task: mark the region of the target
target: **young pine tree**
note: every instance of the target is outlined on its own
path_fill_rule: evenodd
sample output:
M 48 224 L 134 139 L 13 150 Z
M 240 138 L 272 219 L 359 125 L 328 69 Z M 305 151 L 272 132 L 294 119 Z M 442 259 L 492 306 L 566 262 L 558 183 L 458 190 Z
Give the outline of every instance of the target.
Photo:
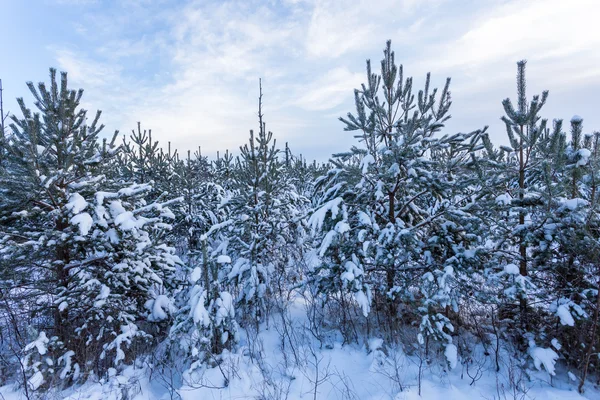
M 86 111 L 79 107 L 83 91 L 68 89 L 66 73 L 62 73 L 58 83 L 55 69 L 50 69 L 50 85 L 28 83 L 39 112 L 35 114 L 18 98 L 23 118 L 12 117 L 7 173 L 1 178 L 5 190 L 1 213 L 4 240 L 3 265 L 11 265 L 15 299 L 31 314 L 30 335 L 35 340 L 23 349 L 23 364 L 30 388 L 47 387 L 58 384 L 55 380 L 66 383 L 82 379 L 91 374 L 103 375 L 111 367 L 118 367 L 128 360 L 128 348 L 151 337 L 152 329 L 146 329 L 149 314 L 161 312 L 157 303 L 152 311 L 147 309 L 160 297 L 168 294 L 173 268 L 179 262 L 172 249 L 161 242 L 161 233 L 170 228 L 166 221 L 173 216 L 165 204 L 147 203 L 143 197 L 151 189 L 147 184 L 124 187 L 106 178 L 104 168 L 117 151 L 113 141 L 101 144 L 98 137 L 103 127 L 98 124 L 100 112 L 88 123 Z
M 273 274 L 280 276 L 285 273 L 290 260 L 286 247 L 294 243 L 294 237 L 297 233 L 299 211 L 306 200 L 297 194 L 284 172 L 285 165 L 280 159 L 272 132 L 267 132 L 262 113 L 262 87 L 259 98 L 259 129 L 257 137 L 250 131 L 249 143 L 241 147 L 241 155 L 238 159 L 234 184 L 236 193 L 231 201 L 233 217 L 235 221 L 230 245 L 235 254 L 229 278 L 239 289 L 238 301 L 248 311 L 247 315 L 257 325 L 266 318 L 267 309 L 270 305 L 269 297 L 272 292 L 271 281 Z
M 481 132 L 435 137 L 448 119 L 450 105 L 449 78 L 438 99 L 436 89 L 431 90 L 429 73 L 423 90 L 414 95 L 412 78 L 404 78 L 402 67 L 395 64 L 394 54 L 388 41 L 381 64 L 381 75 L 373 73 L 367 60 L 367 84 L 355 91 L 356 113 L 341 119 L 347 131 L 356 131 L 360 144 L 346 153 L 334 155 L 332 168 L 317 183 L 317 208 L 310 218 L 310 223 L 320 240 L 319 254 L 322 259 L 321 266 L 313 270 L 312 277 L 320 292 L 329 296 L 346 291 L 352 292 L 365 317 L 369 314 L 373 303 L 381 321 L 387 321 L 386 333 L 394 338 L 398 326 L 401 309 L 416 310 L 421 323 L 419 340 L 424 343 L 431 337 L 450 347 L 453 327 L 445 312 L 446 308 L 458 304 L 451 284 L 462 265 L 474 252 L 468 251 L 474 238 L 463 234 L 466 229 L 459 224 L 466 223 L 469 204 L 469 190 L 460 191 L 468 186 L 463 169 L 478 149 Z

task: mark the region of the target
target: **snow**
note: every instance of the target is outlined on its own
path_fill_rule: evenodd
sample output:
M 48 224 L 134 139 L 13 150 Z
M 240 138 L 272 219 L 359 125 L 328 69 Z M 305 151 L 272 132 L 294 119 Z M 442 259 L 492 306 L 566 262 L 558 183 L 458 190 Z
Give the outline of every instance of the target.
M 344 221 L 341 221 L 337 223 L 334 229 L 336 229 L 334 230 L 340 234 L 343 234 L 350 231 L 351 228 L 350 228 L 349 224 Z
M 564 325 L 570 326 L 574 326 L 575 322 L 571 314 L 567 305 L 563 304 L 561 304 L 561 305 L 557 307 L 556 314 L 560 319 L 561 324 Z
M 28 380 L 29 389 L 36 390 L 45 382 L 43 375 L 41 371 L 36 371 Z
M 445 349 L 444 354 L 448 362 L 450 369 L 454 369 L 457 365 L 458 361 L 458 350 L 455 344 L 450 343 L 446 345 Z
M 106 236 L 108 239 L 112 244 L 116 244 L 120 243 L 120 238 L 118 233 L 113 227 L 106 232 Z
M 24 218 L 28 216 L 29 214 L 30 213 L 26 210 L 23 210 L 18 212 L 14 212 L 10 215 L 12 216 Z
M 58 308 L 60 312 L 62 312 L 68 308 L 68 303 L 66 301 L 62 301 L 59 305 Z
M 578 381 L 577 377 L 570 371 L 568 371 L 568 376 L 571 381 L 576 382 Z
M 219 255 L 217 258 L 217 263 L 220 264 L 229 264 L 231 263 L 231 259 L 229 256 L 225 255 Z
M 89 232 L 94 222 L 91 216 L 87 213 L 80 213 L 71 218 L 70 222 L 74 225 L 78 226 L 80 234 L 85 237 Z
M 192 283 L 196 283 L 201 277 L 202 273 L 202 269 L 199 267 L 195 267 L 190 275 L 190 282 Z
M 519 274 L 519 267 L 516 265 L 511 263 L 504 266 L 504 271 L 506 274 L 515 275 Z
M 65 366 L 61 371 L 59 377 L 64 380 L 67 376 L 68 373 L 72 370 L 74 366 L 73 367 L 71 360 L 74 355 L 75 355 L 75 351 L 69 350 L 64 355 L 59 358 L 59 363 L 64 362 Z M 78 365 L 77 368 L 78 370 Z
M 210 326 L 210 315 L 208 311 L 205 306 L 206 298 L 206 291 L 199 286 L 195 286 L 192 290 L 191 295 L 191 301 L 190 314 L 195 324 L 200 324 L 206 327 Z
M 571 122 L 574 123 L 580 123 L 584 120 L 583 119 L 581 116 L 577 115 L 573 115 L 571 119 Z
M 384 189 L 384 183 L 380 180 L 379 180 L 376 185 L 377 188 L 375 192 L 375 198 L 378 200 L 380 200 L 384 198 L 383 187 Z
M 361 275 L 362 275 L 362 270 L 352 261 L 348 261 L 344 264 L 345 270 L 340 276 L 340 278 L 345 285 L 354 281 L 355 278 Z
M 361 211 L 357 212 L 358 220 L 361 225 L 370 226 L 372 225 L 371 219 L 365 212 Z
M 112 216 L 115 217 L 119 216 L 121 214 L 126 212 L 125 208 L 123 206 L 120 201 L 116 200 L 109 202 L 109 209 Z
M 165 207 L 161 209 L 161 214 L 160 212 L 161 217 L 167 218 L 170 219 L 175 219 L 175 214 L 167 207 Z
M 235 318 L 234 300 L 230 293 L 226 292 L 221 292 L 216 302 L 217 311 L 215 317 L 215 324 L 220 325 L 226 318 Z
M 132 196 L 151 190 L 151 186 L 148 184 L 135 184 L 131 186 L 126 188 L 123 188 L 118 191 L 118 195 L 121 196 Z
M 128 231 L 140 228 L 145 224 L 145 220 L 141 218 L 139 219 L 134 216 L 133 212 L 129 211 L 121 213 L 117 215 L 114 221 L 116 225 L 120 227 L 123 231 Z
M 66 205 L 65 207 L 74 214 L 78 214 L 85 210 L 88 205 L 87 201 L 79 194 L 78 193 L 74 193 L 69 197 L 69 201 Z
M 565 207 L 572 211 L 573 211 L 582 206 L 585 206 L 589 203 L 585 200 L 580 198 L 575 198 L 571 199 L 563 199 L 562 201 L 563 207 Z
M 105 351 L 115 349 L 116 351 L 116 355 L 114 360 L 114 364 L 117 365 L 125 359 L 125 353 L 122 348 L 123 344 L 127 345 L 131 343 L 132 339 L 138 334 L 138 326 L 132 323 L 130 323 L 121 326 L 121 333 L 107 346 Z
M 319 230 L 323 227 L 324 220 L 328 212 L 331 212 L 331 218 L 334 219 L 337 217 L 339 210 L 340 205 L 343 201 L 341 197 L 338 197 L 334 199 L 329 201 L 321 207 L 314 211 L 310 217 L 308 223 L 314 233 Z
M 551 344 L 556 350 L 560 350 L 562 347 L 562 346 L 556 338 L 554 338 L 551 340 Z
M 216 224 L 212 225 L 210 229 L 206 233 L 201 235 L 200 240 L 204 241 L 205 240 L 213 233 L 230 225 L 235 221 L 231 220 L 228 220 L 221 223 Z M 246 216 L 245 215 L 246 219 L 248 218 L 247 214 Z
M 49 339 L 47 338 L 46 334 L 44 331 L 40 332 L 36 340 L 30 343 L 25 347 L 24 351 L 26 352 L 35 347 L 40 355 L 45 355 L 47 351 L 47 344 L 49 343 Z
M 106 299 L 109 297 L 110 293 L 110 288 L 107 286 L 103 284 L 101 287 L 100 292 L 96 298 L 96 300 L 94 304 L 94 306 L 99 308 L 106 304 Z
M 511 203 L 511 197 L 507 194 L 504 194 L 497 196 L 495 200 L 498 205 L 510 205 Z
M 385 345 L 381 338 L 367 338 L 367 349 L 360 345 L 341 345 L 341 339 L 336 339 L 321 348 L 318 341 L 308 332 L 304 301 L 295 299 L 289 314 L 294 316 L 294 336 L 300 341 L 295 344 L 297 352 L 310 356 L 301 366 L 286 362 L 279 348 L 281 327 L 279 317 L 274 316 L 271 322 L 273 328 L 267 330 L 262 325 L 258 339 L 242 330 L 239 350 L 223 352 L 222 361 L 218 366 L 199 368 L 194 374 L 186 373 L 181 376 L 182 382 L 172 393 L 156 379 L 156 371 L 152 372 L 146 367 L 127 367 L 123 370 L 111 368 L 104 380 L 91 378 L 84 384 L 60 393 L 53 394 L 52 398 L 68 400 L 84 399 L 97 400 L 119 400 L 123 398 L 159 400 L 176 397 L 185 400 L 208 399 L 247 399 L 266 398 L 265 393 L 280 393 L 268 398 L 278 399 L 319 400 L 363 399 L 368 400 L 418 400 L 429 399 L 460 400 L 497 398 L 498 390 L 510 390 L 511 371 L 503 366 L 500 372 L 495 372 L 494 356 L 483 357 L 483 375 L 474 383 L 460 366 L 455 345 L 447 344 L 443 355 L 431 357 L 422 370 L 419 396 L 419 355 L 403 351 L 401 346 Z M 531 373 L 523 383 L 527 395 L 522 398 L 556 400 L 579 400 L 600 398 L 600 392 L 591 386 L 587 388 L 585 398 L 576 391 L 578 380 L 574 373 L 569 373 L 562 379 L 555 378 L 550 385 L 545 377 Z M 534 348 L 531 353 L 537 368 L 553 371 L 556 353 L 548 349 Z M 0 387 L 0 399 L 17 400 L 25 398 L 15 385 Z M 30 389 L 44 384 L 44 376 L 37 372 L 29 380 Z M 250 356 L 252 348 L 257 348 L 262 358 L 260 365 Z M 512 354 L 502 352 L 503 362 L 508 363 Z M 321 381 L 314 393 L 314 382 L 317 372 Z M 290 351 L 287 355 L 288 361 L 293 358 Z M 400 377 L 398 383 L 389 377 Z M 229 381 L 224 385 L 224 372 Z M 223 305 L 227 302 L 221 294 Z M 482 353 L 484 348 L 474 350 Z M 73 363 L 71 371 L 77 369 Z
M 370 154 L 366 154 L 361 161 L 360 167 L 362 171 L 362 174 L 365 174 L 368 170 L 369 165 L 375 162 L 375 161 L 372 155 Z
M 167 319 L 169 314 L 173 313 L 176 310 L 171 300 L 167 296 L 163 295 L 159 295 L 152 302 L 151 308 L 151 313 L 149 317 L 149 321 L 161 321 Z
M 337 232 L 333 231 L 329 231 L 325 236 L 322 241 L 321 246 L 319 250 L 319 256 L 322 257 L 324 256 L 327 250 L 333 241 L 333 240 L 337 234 Z
M 102 285 L 100 293 L 97 298 L 100 299 L 107 299 L 110 294 L 110 289 L 108 286 L 104 285 Z
M 383 345 L 383 339 L 379 338 L 373 338 L 368 341 L 368 348 L 370 352 L 376 351 L 381 349 Z
M 584 166 L 588 164 L 591 153 L 589 149 L 583 148 L 577 151 L 578 160 L 576 165 L 579 166 Z
M 529 353 L 532 358 L 534 362 L 534 366 L 540 371 L 543 364 L 544 369 L 551 375 L 555 375 L 555 364 L 559 357 L 557 353 L 553 350 L 549 348 L 545 348 L 537 347 L 534 345 L 529 348 Z
M 370 306 L 371 302 L 369 297 L 367 293 L 366 295 L 361 289 L 361 291 L 357 291 L 355 294 L 355 299 L 360 307 L 362 311 L 363 316 L 367 317 L 370 311 Z
M 392 175 L 396 175 L 400 172 L 400 168 L 398 164 L 399 163 L 393 163 L 388 170 L 388 174 Z

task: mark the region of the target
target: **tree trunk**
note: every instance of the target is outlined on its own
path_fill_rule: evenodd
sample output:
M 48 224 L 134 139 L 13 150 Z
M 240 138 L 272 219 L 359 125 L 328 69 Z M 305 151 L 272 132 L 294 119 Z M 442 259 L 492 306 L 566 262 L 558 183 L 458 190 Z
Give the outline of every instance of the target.
M 519 211 L 519 224 L 521 228 L 521 231 L 519 239 L 519 253 L 520 255 L 519 270 L 520 275 L 524 277 L 528 275 L 527 266 L 527 247 L 525 243 L 525 234 L 524 229 L 525 219 L 525 215 L 524 211 Z M 519 191 L 520 207 L 523 207 L 525 184 L 525 164 L 523 146 L 523 126 L 521 125 L 520 129 L 521 133 L 519 155 Z M 519 299 L 521 319 L 521 326 L 526 330 L 527 322 L 527 299 L 525 295 L 521 294 Z
M 70 260 L 69 248 L 63 244 L 59 244 L 56 249 L 56 261 L 57 259 L 55 274 L 56 272 L 57 287 L 66 290 L 68 289 L 68 273 L 65 268 L 68 264 Z M 57 306 L 54 313 L 54 327 L 61 342 L 66 343 L 68 337 L 72 333 L 68 326 L 68 307 L 61 312 Z M 56 223 L 56 228 L 59 232 L 63 232 L 68 226 L 68 222 L 63 218 L 59 218 Z

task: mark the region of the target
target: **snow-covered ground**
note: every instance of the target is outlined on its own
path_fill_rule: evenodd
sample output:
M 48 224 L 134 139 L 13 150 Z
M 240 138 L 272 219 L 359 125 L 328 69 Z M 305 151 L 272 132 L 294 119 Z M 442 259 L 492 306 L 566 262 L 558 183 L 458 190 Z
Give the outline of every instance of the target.
M 373 338 L 363 345 L 342 345 L 342 341 L 332 329 L 322 345 L 310 332 L 303 302 L 299 300 L 290 305 L 286 332 L 280 314 L 274 313 L 268 328 L 263 325 L 258 335 L 242 330 L 239 346 L 232 352 L 226 352 L 219 366 L 198 369 L 192 374 L 160 373 L 145 366 L 131 367 L 105 381 L 88 383 L 61 393 L 52 393 L 49 398 L 76 400 L 167 399 L 197 400 L 202 399 L 350 399 L 368 400 L 433 399 L 451 400 L 474 399 L 539 399 L 543 400 L 600 399 L 600 391 L 588 384 L 584 396 L 578 395 L 575 377 L 557 366 L 556 377 L 552 377 L 544 368 L 543 360 L 539 363 L 540 370 L 529 370 L 527 375 L 519 372 L 514 359 L 506 356 L 502 358 L 500 372 L 496 373 L 493 355 L 484 356 L 482 347 L 471 345 L 476 353 L 471 362 L 459 357 L 455 369 L 449 370 L 445 355 L 438 354 L 429 365 L 419 355 L 417 350 L 403 351 L 401 346 L 389 347 L 381 339 Z M 24 393 L 15 390 L 13 386 L 0 387 L 0 400 L 25 399 Z M 419 394 L 419 364 L 423 367 Z M 521 390 L 514 390 L 516 384 Z

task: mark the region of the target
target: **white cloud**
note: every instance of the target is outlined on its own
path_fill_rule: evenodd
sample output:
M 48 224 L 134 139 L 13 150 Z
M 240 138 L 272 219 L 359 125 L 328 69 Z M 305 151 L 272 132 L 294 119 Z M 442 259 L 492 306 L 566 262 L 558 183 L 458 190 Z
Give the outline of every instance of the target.
M 364 77 L 363 74 L 353 73 L 345 68 L 335 68 L 327 72 L 305 87 L 304 92 L 298 99 L 296 104 L 307 110 L 329 110 L 343 104 L 352 94 L 352 89 L 359 87 Z
M 360 14 L 361 7 L 353 5 L 349 6 L 347 2 L 341 1 L 318 1 L 314 8 L 308 28 L 306 46 L 306 50 L 308 54 L 316 57 L 328 57 L 335 58 L 340 56 L 350 50 L 362 48 L 369 42 L 369 36 L 373 29 L 372 22 L 367 19 L 360 21 Z
M 61 69 L 67 71 L 70 78 L 77 82 L 84 82 L 88 87 L 95 88 L 103 87 L 111 78 L 120 73 L 120 68 L 116 65 L 108 65 L 99 63 L 94 60 L 90 60 L 78 54 L 74 51 L 66 49 L 58 49 L 56 52 L 56 60 Z
M 290 139 L 303 141 L 292 146 L 319 157 L 346 148 L 352 140 L 332 116 L 353 110 L 353 90 L 364 81 L 364 58 L 373 58 L 373 69 L 378 70 L 385 39 L 392 38 L 397 62 L 405 64 L 405 73 L 420 82 L 429 69 L 433 72 L 433 83 L 442 85 L 446 75 L 452 76 L 456 123 L 478 121 L 484 117 L 493 124 L 502 113 L 499 101 L 514 92 L 514 61 L 528 57 L 532 92 L 548 89 L 568 90 L 568 84 L 578 87 L 600 81 L 600 54 L 594 50 L 600 45 L 600 34 L 590 34 L 586 29 L 594 29 L 600 5 L 596 0 L 550 0 L 465 2 L 459 7 L 456 1 L 432 0 L 394 0 L 345 2 L 336 0 L 288 0 L 277 3 L 233 0 L 224 2 L 191 1 L 182 5 L 166 2 L 160 5 L 143 1 L 125 2 L 109 12 L 85 15 L 73 25 L 89 45 L 84 52 L 58 48 L 55 55 L 60 67 L 67 70 L 74 81 L 86 89 L 86 100 L 105 111 L 105 121 L 126 130 L 140 120 L 154 131 L 161 141 L 169 140 L 183 151 L 201 145 L 208 152 L 226 148 L 235 149 L 246 141 L 248 130 L 256 127 L 256 109 L 259 77 L 264 78 L 266 120 L 281 142 Z M 324 137 L 339 148 L 320 149 Z M 457 127 L 469 131 L 473 126 Z
M 543 62 L 558 58 L 564 58 L 581 51 L 594 51 L 600 43 L 600 35 L 593 32 L 600 10 L 600 3 L 595 0 L 575 0 L 567 2 L 560 0 L 522 0 L 504 3 L 496 7 L 491 7 L 474 16 L 475 25 L 460 37 L 454 40 L 449 40 L 439 46 L 443 50 L 435 56 L 444 68 L 450 68 L 458 66 L 472 68 L 508 59 L 512 61 L 516 57 L 535 59 Z
M 348 53 L 368 49 L 372 50 L 374 45 L 380 46 L 383 41 L 397 35 L 395 30 L 401 27 L 400 31 L 404 31 L 403 26 L 411 26 L 414 33 L 425 20 L 423 16 L 427 11 L 439 6 L 445 0 L 382 0 L 375 2 L 371 0 L 362 0 L 351 2 L 340 0 L 317 0 L 312 11 L 312 15 L 308 24 L 307 39 L 305 44 L 307 53 L 312 57 L 337 58 Z M 400 38 L 400 40 L 407 40 L 409 38 Z
M 82 98 L 82 106 L 90 112 L 90 116 L 98 109 L 102 109 L 103 115 L 101 121 L 114 129 L 127 129 L 134 126 L 128 124 L 126 112 L 145 97 L 146 88 L 140 87 L 136 88 L 136 81 L 123 79 L 122 75 L 123 69 L 115 64 L 98 62 L 97 60 L 90 59 L 74 51 L 65 49 L 60 49 L 55 51 L 58 69 L 68 73 L 69 84 L 70 88 L 84 88 L 84 94 Z

